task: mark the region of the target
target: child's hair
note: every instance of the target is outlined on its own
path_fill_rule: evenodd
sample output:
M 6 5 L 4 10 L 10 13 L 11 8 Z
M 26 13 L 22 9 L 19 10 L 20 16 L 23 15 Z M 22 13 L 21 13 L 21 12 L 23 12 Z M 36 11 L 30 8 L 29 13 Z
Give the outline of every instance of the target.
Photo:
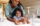
M 21 12 L 21 16 L 23 16 L 23 12 L 22 9 L 18 8 L 17 8 L 13 11 L 12 16 L 12 17 L 16 15 L 16 11 L 20 11 Z

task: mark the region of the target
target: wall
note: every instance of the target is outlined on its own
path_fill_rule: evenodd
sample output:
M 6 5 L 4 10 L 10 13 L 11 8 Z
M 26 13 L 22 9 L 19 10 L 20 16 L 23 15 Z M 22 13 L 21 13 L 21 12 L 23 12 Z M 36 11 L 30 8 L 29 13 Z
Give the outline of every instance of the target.
M 29 6 L 30 8 L 31 6 L 30 10 L 30 13 L 34 13 L 37 14 L 37 7 L 39 11 L 40 14 L 40 0 L 20 0 L 20 1 L 24 7 L 25 10 L 27 14 L 28 12 L 28 8 L 25 8 Z M 0 0 L 3 1 L 8 2 L 8 0 Z
M 32 7 L 30 9 L 30 13 L 34 13 L 37 14 L 37 7 L 40 14 L 40 0 L 20 0 L 24 7 L 24 8 L 26 11 L 27 13 L 28 8 L 25 7 L 29 7 L 27 6 Z

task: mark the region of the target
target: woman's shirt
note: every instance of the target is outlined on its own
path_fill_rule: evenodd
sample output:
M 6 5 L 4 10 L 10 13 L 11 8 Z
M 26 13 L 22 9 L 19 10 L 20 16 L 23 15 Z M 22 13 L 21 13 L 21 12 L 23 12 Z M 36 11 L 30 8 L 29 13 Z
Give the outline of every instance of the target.
M 8 3 L 4 5 L 5 16 L 8 18 L 12 17 L 12 13 L 14 10 L 15 9 L 20 7 L 17 6 L 13 8 L 12 9 L 11 5 Z M 27 15 L 26 14 L 22 6 L 20 4 L 21 7 L 20 8 L 22 9 L 23 13 L 23 15 Z

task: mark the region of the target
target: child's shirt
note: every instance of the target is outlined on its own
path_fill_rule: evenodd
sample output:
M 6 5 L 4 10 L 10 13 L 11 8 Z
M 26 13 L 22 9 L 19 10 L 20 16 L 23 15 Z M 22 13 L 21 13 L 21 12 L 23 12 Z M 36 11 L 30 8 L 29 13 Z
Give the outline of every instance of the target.
M 12 17 L 15 18 L 17 20 L 21 20 L 22 18 L 23 17 L 19 17 L 19 18 L 16 16 Z

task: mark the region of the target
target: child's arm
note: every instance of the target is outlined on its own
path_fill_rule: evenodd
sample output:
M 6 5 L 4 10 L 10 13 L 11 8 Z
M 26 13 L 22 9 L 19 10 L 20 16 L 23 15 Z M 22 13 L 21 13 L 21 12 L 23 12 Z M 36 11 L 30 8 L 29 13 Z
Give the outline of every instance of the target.
M 19 21 L 14 18 L 14 22 L 17 26 L 19 23 Z
M 22 22 L 24 25 L 26 21 L 24 17 L 22 17 L 21 20 L 18 21 Z

